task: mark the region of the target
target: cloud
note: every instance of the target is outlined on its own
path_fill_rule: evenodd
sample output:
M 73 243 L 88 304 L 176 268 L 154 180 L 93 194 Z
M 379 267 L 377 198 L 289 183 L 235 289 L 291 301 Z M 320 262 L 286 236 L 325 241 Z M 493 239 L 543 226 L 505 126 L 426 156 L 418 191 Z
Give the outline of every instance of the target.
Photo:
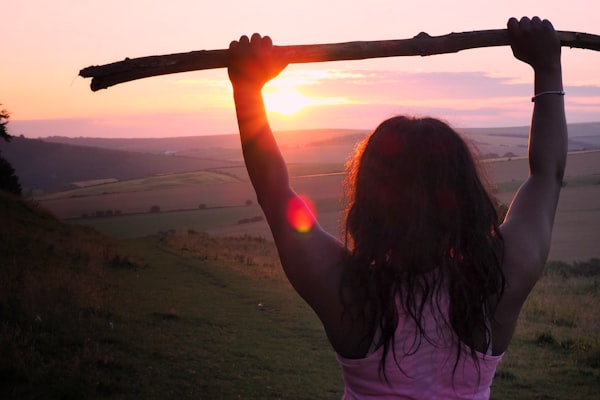
M 528 124 L 531 116 L 531 104 L 530 100 L 533 90 L 533 82 L 525 82 L 510 76 L 495 75 L 482 72 L 429 72 L 374 70 L 336 70 L 332 69 L 321 75 L 320 79 L 306 88 L 312 96 L 342 98 L 347 100 L 344 105 L 346 110 L 350 110 L 349 105 L 361 105 L 351 108 L 352 119 L 367 112 L 376 115 L 402 113 L 437 116 L 467 126 L 495 126 L 524 125 Z M 600 86 L 591 84 L 566 86 L 567 98 L 567 115 L 577 116 L 578 121 L 600 121 Z M 335 103 L 327 109 L 332 114 Z M 372 121 L 366 116 L 359 121 Z
M 348 97 L 364 97 L 366 102 L 374 99 L 384 99 L 387 101 L 401 101 L 405 99 L 419 99 L 456 98 L 460 99 L 473 98 L 499 97 L 524 93 L 532 84 L 512 84 L 509 77 L 492 76 L 482 72 L 422 72 L 400 71 L 358 71 L 347 72 L 345 77 L 338 79 L 335 74 L 328 75 L 328 79 L 323 79 L 315 89 L 320 94 L 332 93 L 336 94 L 343 93 Z
M 533 83 L 520 81 L 514 77 L 489 74 L 482 72 L 432 72 L 331 68 L 318 70 L 296 69 L 285 72 L 269 84 L 273 87 L 292 87 L 316 101 L 296 115 L 288 118 L 269 113 L 273 130 L 323 128 L 341 128 L 372 129 L 384 119 L 400 114 L 439 117 L 458 127 L 496 127 L 528 125 L 531 120 Z M 72 119 L 26 121 L 10 120 L 9 133 L 34 137 L 43 137 L 55 135 L 71 136 L 122 137 L 156 137 L 235 133 L 237 128 L 229 82 L 222 78 L 209 79 L 180 79 L 175 82 L 180 89 L 187 86 L 179 98 L 190 98 L 196 112 L 165 113 L 149 112 L 145 114 Z M 579 84 L 565 86 L 568 122 L 600 122 L 600 85 Z

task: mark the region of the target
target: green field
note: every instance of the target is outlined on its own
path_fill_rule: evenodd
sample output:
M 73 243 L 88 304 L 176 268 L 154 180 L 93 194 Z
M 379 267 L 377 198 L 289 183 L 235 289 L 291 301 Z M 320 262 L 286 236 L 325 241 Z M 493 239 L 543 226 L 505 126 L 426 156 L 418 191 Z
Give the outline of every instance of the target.
M 262 216 L 262 211 L 256 206 L 255 195 L 242 166 L 215 170 L 212 174 L 225 177 L 222 181 L 206 181 L 204 172 L 154 177 L 136 181 L 136 185 L 126 186 L 124 182 L 118 184 L 128 189 L 121 193 L 94 195 L 103 192 L 103 186 L 114 188 L 117 183 L 81 189 L 77 192 L 88 190 L 91 195 L 72 197 L 72 191 L 42 198 L 40 202 L 62 217 L 70 216 L 70 223 L 87 225 L 117 238 L 135 238 L 167 230 L 186 231 L 190 229 L 217 235 L 250 234 L 271 238 L 265 220 L 240 224 L 239 221 Z M 570 154 L 565 182 L 557 212 L 550 259 L 569 262 L 600 258 L 600 249 L 597 245 L 600 222 L 600 152 Z M 312 198 L 317 207 L 318 217 L 323 227 L 334 234 L 339 234 L 343 207 L 343 165 L 339 163 L 290 164 L 291 181 L 297 191 Z M 508 204 L 513 195 L 527 175 L 527 166 L 525 158 L 487 162 L 495 194 L 501 202 Z M 123 210 L 116 216 L 95 217 L 95 210 Z M 160 206 L 161 213 L 150 213 L 149 208 L 154 205 Z
M 173 399 L 338 399 L 344 390 L 339 369 L 318 319 L 290 287 L 282 272 L 264 220 L 241 167 L 217 172 L 236 179 L 206 182 L 197 175 L 158 177 L 140 183 L 139 190 L 109 195 L 65 196 L 41 201 L 41 205 L 84 205 L 92 211 L 121 208 L 126 200 L 140 209 L 115 216 L 69 219 L 66 225 L 35 205 L 0 196 L 0 370 L 0 399 L 64 398 Z M 599 164 L 597 154 L 572 158 L 558 209 L 551 256 L 552 262 L 523 309 L 513 343 L 497 371 L 492 399 L 593 399 L 600 391 L 600 250 L 597 246 L 600 206 Z M 341 209 L 340 194 L 343 176 L 338 174 L 340 164 L 301 164 L 290 167 L 294 186 L 314 199 L 322 225 L 332 232 L 339 232 Z M 527 171 L 522 159 L 493 165 L 492 176 L 499 177 L 497 197 L 506 202 Z M 148 213 L 149 204 L 160 204 L 161 212 Z
M 205 170 L 193 172 L 155 176 L 108 183 L 104 184 L 88 186 L 80 188 L 47 195 L 40 197 L 40 200 L 51 200 L 65 198 L 90 197 L 114 193 L 139 192 L 173 188 L 184 185 L 209 184 L 235 181 L 240 180 L 235 175 L 216 170 Z
M 0 201 L 3 209 L 15 218 L 0 228 L 2 275 L 0 282 L 0 397 L 6 399 L 63 398 L 172 399 L 339 399 L 344 387 L 337 363 L 318 319 L 290 287 L 281 270 L 273 243 L 257 236 L 213 236 L 194 231 L 161 233 L 143 238 L 116 241 L 84 228 L 64 225 L 36 209 Z M 525 305 L 513 343 L 497 371 L 492 399 L 592 399 L 600 388 L 600 313 L 600 260 L 577 264 L 553 263 Z

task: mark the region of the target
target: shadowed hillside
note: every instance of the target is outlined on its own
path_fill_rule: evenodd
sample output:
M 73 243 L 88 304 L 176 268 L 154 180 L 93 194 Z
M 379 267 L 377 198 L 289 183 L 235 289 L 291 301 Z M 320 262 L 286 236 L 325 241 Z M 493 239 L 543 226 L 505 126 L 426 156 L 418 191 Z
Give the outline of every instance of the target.
M 75 183 L 84 185 L 132 179 L 156 175 L 196 171 L 242 165 L 242 156 L 238 135 L 214 135 L 210 136 L 160 138 L 150 139 L 77 138 L 53 137 L 35 140 L 16 137 L 10 144 L 0 143 L 0 150 L 15 169 L 26 193 L 41 194 L 73 189 Z M 355 146 L 368 132 L 364 130 L 332 129 L 316 129 L 301 131 L 282 131 L 275 134 L 287 163 L 344 163 Z M 524 127 L 459 129 L 477 145 L 483 158 L 517 157 L 526 155 L 528 128 Z M 569 147 L 570 151 L 600 149 L 600 123 L 570 124 Z
M 116 243 L 88 228 L 65 225 L 49 213 L 33 204 L 0 191 L 0 399 L 65 398 L 85 398 L 102 393 L 111 394 L 119 385 L 115 372 L 121 372 L 117 360 L 120 356 L 111 340 L 113 315 L 104 308 L 106 293 L 105 273 L 107 268 L 130 268 L 135 265 L 118 253 Z
M 39 193 L 55 192 L 74 188 L 74 182 L 111 179 L 118 180 L 138 178 L 148 176 L 201 170 L 211 168 L 232 166 L 239 163 L 222 160 L 191 157 L 176 157 L 163 154 L 148 154 L 130 151 L 111 150 L 84 146 L 79 146 L 48 142 L 38 139 L 29 139 L 16 137 L 9 143 L 0 143 L 0 150 L 5 158 L 12 164 L 25 191 L 33 191 Z
M 292 291 L 277 265 L 274 245 L 260 238 L 246 237 L 215 240 L 205 235 L 191 233 L 196 241 L 210 249 L 211 256 L 196 257 L 172 247 L 164 234 L 133 242 L 116 242 L 89 229 L 64 224 L 36 205 L 0 192 L 0 360 L 0 398 L 4 400 L 116 398 L 122 399 L 275 398 L 340 398 L 341 381 L 332 354 L 316 318 Z M 256 275 L 247 269 L 260 259 L 265 273 Z M 298 376 L 297 369 L 319 372 Z

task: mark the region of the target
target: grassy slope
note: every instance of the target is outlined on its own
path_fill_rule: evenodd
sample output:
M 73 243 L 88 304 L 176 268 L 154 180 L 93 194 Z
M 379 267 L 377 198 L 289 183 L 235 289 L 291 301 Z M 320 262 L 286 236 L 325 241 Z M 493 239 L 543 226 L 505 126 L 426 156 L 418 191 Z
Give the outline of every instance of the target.
M 0 317 L 0 398 L 62 398 L 81 398 L 93 392 L 109 393 L 120 378 L 113 374 L 115 352 L 110 325 L 112 317 L 103 306 L 107 294 L 106 277 L 107 268 L 128 264 L 117 252 L 116 243 L 88 228 L 72 227 L 62 224 L 50 214 L 29 203 L 21 201 L 0 192 Z
M 341 383 L 334 358 L 318 322 L 277 271 L 272 245 L 262 240 L 229 238 L 224 242 L 201 235 L 190 235 L 209 249 L 203 254 L 193 254 L 178 242 L 174 245 L 168 237 L 156 236 L 118 244 L 89 230 L 65 225 L 33 206 L 2 196 L 0 206 L 3 224 L 0 228 L 2 243 L 0 293 L 0 398 L 88 398 L 108 396 L 122 398 L 223 398 L 299 398 L 340 397 Z M 252 269 L 259 268 L 269 273 L 254 274 Z M 298 371 L 319 371 L 306 374 Z
M 333 353 L 328 346 L 318 321 L 285 283 L 268 275 L 240 272 L 239 267 L 251 271 L 258 267 L 246 254 L 254 251 L 265 254 L 265 248 L 271 247 L 270 243 L 249 239 L 228 239 L 224 241 L 202 237 L 192 239 L 204 243 L 204 250 L 200 253 L 184 250 L 168 236 L 130 242 L 133 249 L 152 259 L 151 265 L 137 276 L 133 285 L 131 274 L 125 273 L 115 301 L 118 307 L 123 307 L 124 319 L 119 329 L 127 337 L 136 336 L 139 349 L 136 359 L 138 379 L 144 383 L 134 397 L 158 398 L 167 397 L 225 399 L 240 398 L 265 399 L 340 398 L 341 379 L 338 373 Z
M 116 243 L 87 229 L 64 225 L 36 208 L 3 196 L 0 200 L 2 214 L 0 302 L 0 361 L 0 398 L 89 398 L 109 396 L 113 398 L 302 399 L 333 399 L 341 396 L 342 382 L 336 362 L 318 320 L 292 290 L 280 271 L 275 250 L 271 242 L 252 237 L 217 238 L 194 232 L 174 232 Z M 560 263 L 540 283 L 524 309 L 515 340 L 501 366 L 493 388 L 493 398 L 530 399 L 593 398 L 600 387 L 600 340 L 598 336 L 600 291 L 598 266 L 588 268 L 587 277 Z

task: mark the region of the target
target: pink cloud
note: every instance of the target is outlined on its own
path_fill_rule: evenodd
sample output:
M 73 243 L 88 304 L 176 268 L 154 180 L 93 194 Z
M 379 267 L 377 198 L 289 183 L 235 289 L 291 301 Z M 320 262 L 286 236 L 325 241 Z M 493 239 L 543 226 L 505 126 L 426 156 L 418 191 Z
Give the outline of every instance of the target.
M 397 114 L 428 115 L 442 118 L 457 126 L 469 127 L 504 126 L 521 126 L 530 123 L 532 83 L 516 81 L 510 77 L 494 76 L 481 72 L 415 72 L 380 70 L 332 70 L 317 74 L 294 72 L 293 77 L 302 93 L 320 99 L 319 105 L 306 107 L 301 113 L 287 118 L 270 113 L 273 129 L 345 128 L 372 129 L 382 120 Z M 148 137 L 189 136 L 238 132 L 232 101 L 210 105 L 210 109 L 197 112 L 167 113 L 149 113 L 142 115 L 96 117 L 90 118 L 43 120 L 11 120 L 9 130 L 10 134 L 31 137 L 63 136 L 110 137 Z M 567 117 L 570 122 L 591 122 L 600 121 L 600 85 L 567 86 Z

